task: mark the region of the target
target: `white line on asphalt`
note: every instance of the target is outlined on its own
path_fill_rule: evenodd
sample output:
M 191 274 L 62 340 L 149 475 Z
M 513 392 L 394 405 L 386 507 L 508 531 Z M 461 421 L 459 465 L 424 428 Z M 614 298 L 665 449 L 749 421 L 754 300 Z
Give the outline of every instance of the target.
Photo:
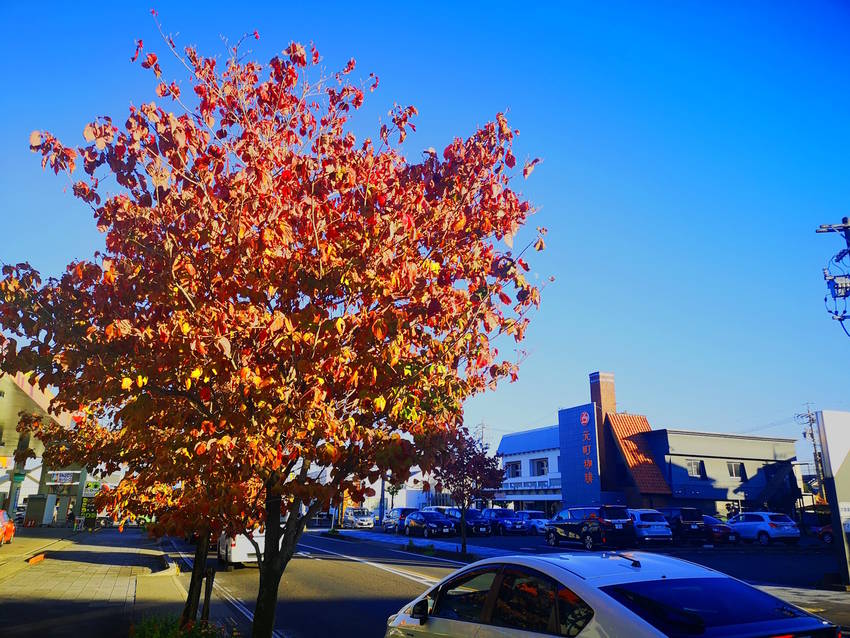
M 469 563 L 462 562 L 449 559 L 433 557 L 426 555 L 416 555 L 416 557 L 426 559 L 432 560 L 432 561 L 448 563 L 456 565 L 465 566 L 469 564 Z M 387 548 L 390 551 L 411 557 L 411 553 L 405 551 Z M 327 537 L 324 539 L 336 542 L 349 542 Z
M 417 574 L 389 567 L 378 563 L 321 548 L 299 543 L 299 545 L 310 549 L 334 555 L 353 561 L 365 564 L 376 568 L 428 586 L 435 584 L 439 580 L 421 574 Z
M 465 566 L 469 564 L 462 562 L 449 559 L 433 557 L 426 555 L 420 555 L 416 554 L 415 557 L 420 558 L 432 560 L 432 561 L 450 563 L 456 565 Z M 390 549 L 389 551 L 411 557 L 411 552 L 406 552 L 408 551 Z
M 214 589 L 218 590 L 221 595 L 238 611 L 250 622 L 253 623 L 254 615 L 243 603 L 234 597 L 228 589 L 221 585 L 218 581 L 214 581 Z M 191 569 L 193 566 L 193 559 L 183 552 L 175 545 L 173 541 L 169 540 L 172 546 L 178 554 Z M 273 630 L 272 634 L 273 638 L 286 638 L 283 634 L 277 630 Z

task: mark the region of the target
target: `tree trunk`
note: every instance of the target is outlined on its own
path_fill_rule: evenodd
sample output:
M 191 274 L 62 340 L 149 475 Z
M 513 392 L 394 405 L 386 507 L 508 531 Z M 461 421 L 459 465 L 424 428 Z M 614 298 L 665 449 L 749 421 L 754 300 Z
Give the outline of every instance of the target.
M 209 545 L 209 539 L 210 535 L 208 527 L 204 526 L 198 530 L 198 538 L 196 546 L 192 572 L 187 599 L 181 616 L 180 627 L 186 627 L 189 622 L 194 623 L 197 617 L 204 573 Z
M 467 543 L 466 516 L 466 508 L 464 506 L 461 510 L 461 527 L 462 555 L 466 556 L 467 550 Z
M 275 569 L 269 569 L 264 565 L 260 571 L 259 590 L 254 615 L 251 638 L 271 638 L 274 629 L 276 608 L 277 604 L 279 587 L 283 572 Z
M 273 482 L 269 481 L 266 486 L 266 520 L 265 547 L 261 558 L 258 563 L 260 573 L 259 586 L 252 628 L 252 638 L 271 638 L 274 627 L 279 585 L 286 563 L 282 560 L 281 551 L 281 496 L 273 493 Z M 290 520 L 298 513 L 290 512 Z

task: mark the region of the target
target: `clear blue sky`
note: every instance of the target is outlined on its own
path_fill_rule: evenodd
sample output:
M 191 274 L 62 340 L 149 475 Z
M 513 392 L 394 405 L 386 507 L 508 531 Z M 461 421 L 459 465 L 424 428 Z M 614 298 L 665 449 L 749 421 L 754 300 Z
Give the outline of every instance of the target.
M 90 255 L 102 242 L 89 216 L 27 150 L 28 134 L 35 129 L 49 129 L 68 143 L 80 143 L 84 124 L 101 113 L 124 119 L 128 104 L 154 98 L 150 75 L 129 63 L 135 37 L 163 51 L 147 8 L 155 5 L 167 30 L 208 53 L 223 52 L 220 36 L 234 39 L 257 28 L 262 40 L 250 43 L 258 60 L 265 61 L 292 40 L 315 41 L 331 70 L 355 56 L 363 79 L 373 70 L 382 83 L 357 121 L 358 131 L 375 132 L 378 119 L 395 101 L 419 107 L 418 132 L 408 140 L 407 156 L 466 134 L 504 108 L 519 129 L 518 156 L 545 159 L 521 188 L 541 209 L 531 223 L 548 226 L 547 251 L 532 264 L 541 277 L 556 276 L 530 329 L 521 380 L 468 404 L 468 422 L 486 421 L 492 444 L 504 432 L 554 423 L 556 409 L 588 401 L 587 374 L 598 369 L 616 373 L 619 405 L 629 411 L 647 414 L 654 425 L 740 432 L 788 418 L 810 400 L 818 408 L 850 409 L 850 342 L 824 311 L 821 269 L 840 245 L 837 237 L 814 235 L 817 224 L 838 221 L 850 209 L 850 38 L 850 10 L 839 2 L 797 3 L 682 2 L 610 4 L 606 9 L 570 4 L 556 8 L 527 3 L 522 11 L 492 3 L 393 3 L 361 10 L 358 3 L 321 3 L 314 12 L 304 3 L 207 3 L 194 12 L 177 3 L 105 3 L 63 11 L 15 3 L 4 7 L 0 60 L 4 87 L 0 104 L 0 260 L 29 260 L 46 274 L 57 274 L 70 259 Z M 800 427 L 788 423 L 758 432 L 799 437 Z

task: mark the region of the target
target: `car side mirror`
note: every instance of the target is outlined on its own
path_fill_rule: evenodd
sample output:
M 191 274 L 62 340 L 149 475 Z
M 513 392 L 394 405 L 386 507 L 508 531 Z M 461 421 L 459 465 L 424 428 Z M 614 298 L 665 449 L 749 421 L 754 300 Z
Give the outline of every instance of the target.
M 412 610 L 411 617 L 419 620 L 419 625 L 424 625 L 428 617 L 428 598 L 423 598 L 415 603 Z

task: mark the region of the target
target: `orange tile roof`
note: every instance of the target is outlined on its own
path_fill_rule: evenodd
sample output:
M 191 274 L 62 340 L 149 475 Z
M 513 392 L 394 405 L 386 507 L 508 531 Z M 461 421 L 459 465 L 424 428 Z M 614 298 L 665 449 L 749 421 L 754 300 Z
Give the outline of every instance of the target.
M 652 430 L 645 416 L 628 414 L 608 413 L 607 417 L 616 441 L 634 479 L 636 485 L 641 493 L 654 494 L 672 494 L 671 490 L 658 467 L 653 459 L 644 439 L 640 434 Z

